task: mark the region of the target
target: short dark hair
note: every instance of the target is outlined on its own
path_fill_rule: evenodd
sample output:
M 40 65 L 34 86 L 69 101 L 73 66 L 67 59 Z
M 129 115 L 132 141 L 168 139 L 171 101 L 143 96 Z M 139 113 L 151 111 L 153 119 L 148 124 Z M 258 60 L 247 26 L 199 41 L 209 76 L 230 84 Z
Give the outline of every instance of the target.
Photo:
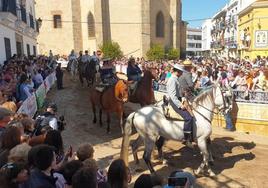
M 137 180 L 135 181 L 134 188 L 153 188 L 153 187 L 158 185 L 159 186 L 163 185 L 162 184 L 162 179 L 161 181 L 160 177 L 151 175 L 149 174 L 141 174 L 143 175 L 139 176 Z
M 75 188 L 96 188 L 97 186 L 97 176 L 95 171 L 93 171 L 89 168 L 83 167 L 85 168 L 82 168 L 75 173 L 72 179 L 72 187 Z
M 61 172 L 64 177 L 65 181 L 66 179 L 66 184 L 68 185 L 72 185 L 72 178 L 75 173 L 83 166 L 83 163 L 81 161 L 77 160 L 72 160 L 74 161 L 71 161 L 67 163 L 62 167 Z
M 21 131 L 19 127 L 11 126 L 7 128 L 4 132 L 2 136 L 1 143 L 1 145 L 2 149 L 6 149 L 10 150 L 17 145 L 19 145 L 21 142 Z
M 44 170 L 48 169 L 51 165 L 53 161 L 54 157 L 54 151 L 53 147 L 46 145 L 42 145 L 36 152 L 34 156 L 34 163 L 36 167 L 40 170 Z

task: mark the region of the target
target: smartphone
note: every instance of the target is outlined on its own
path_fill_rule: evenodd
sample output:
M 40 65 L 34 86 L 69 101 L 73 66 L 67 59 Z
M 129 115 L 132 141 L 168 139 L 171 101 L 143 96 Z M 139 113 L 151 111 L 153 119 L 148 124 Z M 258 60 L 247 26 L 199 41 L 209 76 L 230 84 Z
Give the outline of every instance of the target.
M 69 157 L 72 157 L 73 153 L 72 148 L 72 146 L 69 146 Z
M 186 185 L 188 178 L 184 177 L 169 177 L 168 180 L 168 186 L 176 186 L 174 187 L 178 186 L 182 186 L 182 187 Z

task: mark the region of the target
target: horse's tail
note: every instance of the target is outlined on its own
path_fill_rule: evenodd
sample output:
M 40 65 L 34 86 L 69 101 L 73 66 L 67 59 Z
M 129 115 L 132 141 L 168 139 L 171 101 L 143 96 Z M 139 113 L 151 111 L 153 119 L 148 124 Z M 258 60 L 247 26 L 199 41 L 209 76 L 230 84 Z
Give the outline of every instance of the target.
M 132 133 L 133 119 L 134 121 L 135 112 L 134 112 L 130 114 L 127 119 L 124 127 L 124 131 L 123 136 L 121 150 L 120 157 L 125 163 L 127 167 L 128 165 L 128 161 L 129 149 L 130 137 Z

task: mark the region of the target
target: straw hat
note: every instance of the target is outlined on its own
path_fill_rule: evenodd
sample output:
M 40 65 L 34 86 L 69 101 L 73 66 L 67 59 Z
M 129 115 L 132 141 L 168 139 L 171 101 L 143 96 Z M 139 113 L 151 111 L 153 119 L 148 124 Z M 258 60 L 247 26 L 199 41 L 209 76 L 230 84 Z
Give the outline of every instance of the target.
M 192 61 L 188 60 L 185 60 L 183 63 L 184 66 L 192 66 Z
M 116 75 L 117 78 L 121 80 L 127 81 L 128 79 L 127 75 L 126 74 L 117 72 Z

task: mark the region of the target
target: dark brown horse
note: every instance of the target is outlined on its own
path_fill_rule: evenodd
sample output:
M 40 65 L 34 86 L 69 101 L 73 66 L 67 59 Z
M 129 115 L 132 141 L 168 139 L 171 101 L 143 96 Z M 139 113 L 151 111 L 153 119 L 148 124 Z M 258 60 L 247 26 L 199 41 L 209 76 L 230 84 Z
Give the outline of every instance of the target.
M 141 80 L 138 84 L 136 89 L 134 93 L 129 96 L 129 101 L 134 103 L 138 103 L 142 106 L 144 106 L 152 104 L 155 102 L 154 92 L 152 87 L 153 81 L 156 77 L 155 73 L 156 74 L 154 69 L 148 69 L 144 71 L 144 75 Z
M 87 82 L 88 88 L 90 85 L 90 81 L 92 86 L 93 85 L 95 81 L 96 69 L 96 61 L 92 59 L 92 60 L 89 61 L 91 62 L 82 63 L 84 62 L 79 61 L 78 66 L 79 78 L 82 85 L 83 85 L 84 81 L 83 78 L 85 78 Z
M 115 112 L 120 120 L 120 125 L 122 132 L 123 130 L 123 119 L 124 109 L 123 105 L 128 101 L 128 86 L 127 82 L 122 80 L 118 80 L 116 84 L 101 92 L 94 89 L 90 97 L 92 108 L 94 115 L 93 123 L 96 123 L 97 119 L 96 118 L 96 108 L 98 105 L 99 109 L 99 122 L 102 127 L 102 109 L 107 115 L 107 133 L 111 132 L 110 131 L 110 113 Z

